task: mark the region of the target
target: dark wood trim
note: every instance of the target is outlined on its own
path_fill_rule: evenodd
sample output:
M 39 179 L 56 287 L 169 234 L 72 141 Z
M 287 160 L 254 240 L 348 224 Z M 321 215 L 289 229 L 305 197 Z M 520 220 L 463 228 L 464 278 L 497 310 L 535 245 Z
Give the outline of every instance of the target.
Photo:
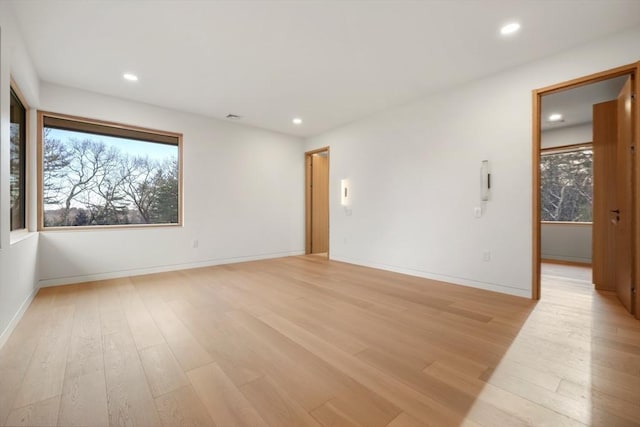
M 326 152 L 329 154 L 330 147 L 324 147 L 305 152 L 304 156 L 305 168 L 305 254 L 311 254 L 311 215 L 312 209 L 311 202 L 312 204 L 311 193 L 311 156 L 317 153 Z M 330 221 L 331 217 L 329 208 L 329 231 L 330 229 Z M 330 156 L 328 162 L 329 172 L 330 170 Z M 329 250 L 327 253 L 327 257 L 329 257 Z M 331 198 L 329 194 L 329 203 Z M 330 181 L 329 183 L 329 191 L 330 189 Z M 329 175 L 329 181 L 330 179 L 330 173 Z
M 635 148 L 632 154 L 632 194 L 636 195 L 632 200 L 632 212 L 633 218 L 631 226 L 632 235 L 636 237 L 632 242 L 631 252 L 632 258 L 631 268 L 632 272 L 632 282 L 635 290 L 632 294 L 632 299 L 631 304 L 633 313 L 636 318 L 640 320 L 640 201 L 638 195 L 640 188 L 640 163 L 638 151 L 640 150 L 640 108 L 638 99 L 640 88 L 638 82 L 638 78 L 640 78 L 640 60 L 635 65 L 635 73 L 632 77 L 632 90 L 635 96 L 635 119 L 632 123 L 633 144 Z
M 570 261 L 562 260 L 551 259 L 541 258 L 541 263 L 555 264 L 562 265 L 576 266 L 583 267 L 591 267 L 592 264 L 590 263 L 574 261 Z
M 31 109 L 18 85 L 11 75 L 10 77 L 10 89 L 18 99 L 25 111 L 24 148 L 24 199 L 24 227 L 20 229 L 10 230 L 10 234 L 25 232 L 33 229 L 32 221 L 30 220 L 31 216 L 32 203 L 30 201 L 30 197 L 32 186 L 32 180 L 29 178 L 32 170 L 30 155 L 31 147 L 30 140 L 31 134 L 30 129 L 30 115 Z
M 106 229 L 123 229 L 169 227 L 182 227 L 184 214 L 183 153 L 183 135 L 179 133 L 153 129 L 100 120 L 38 110 L 37 115 L 37 190 L 38 194 L 37 231 L 84 231 Z M 178 222 L 170 224 L 131 224 L 96 226 L 52 227 L 44 227 L 43 180 L 43 128 L 47 117 L 51 117 L 83 123 L 123 130 L 130 130 L 148 135 L 155 134 L 173 139 L 177 142 L 163 142 L 154 140 L 142 139 L 151 143 L 161 143 L 178 146 Z M 112 135 L 117 137 L 120 135 Z
M 26 99 L 23 94 L 19 87 L 13 78 L 14 77 L 10 77 L 10 89 L 12 89 L 24 107 L 27 112 L 28 113 L 30 109 L 31 109 L 29 105 L 26 101 Z
M 329 146 L 325 146 L 327 147 L 320 148 L 305 152 L 305 155 L 310 156 L 317 153 L 324 152 L 329 152 Z
M 43 125 L 61 129 L 91 133 L 124 138 L 138 139 L 150 142 L 173 145 L 178 145 L 177 141 L 183 134 L 159 130 L 113 122 L 56 113 L 41 111 L 38 112 L 43 115 Z
M 636 73 L 637 63 L 632 63 L 600 72 L 577 78 L 538 89 L 534 91 L 536 93 L 542 96 L 563 91 L 570 88 L 576 88 L 582 86 L 625 75 Z
M 540 121 L 541 113 L 541 96 L 535 89 L 532 94 L 532 134 L 532 154 L 533 158 L 532 177 L 532 252 L 533 256 L 532 265 L 532 300 L 540 300 L 540 287 L 541 265 L 540 261 L 541 255 L 541 224 L 540 201 L 540 171 L 541 125 Z
M 566 225 L 587 226 L 591 226 L 594 224 L 591 222 L 581 222 L 561 221 L 541 221 L 541 224 L 546 225 Z
M 546 154 L 562 153 L 575 151 L 579 151 L 585 149 L 589 149 L 593 147 L 593 142 L 584 142 L 584 143 L 564 145 L 562 146 L 558 146 L 542 148 L 540 149 L 541 153 Z
M 39 110 L 37 116 L 37 168 L 37 230 L 41 232 L 44 228 L 44 204 L 43 199 L 44 195 L 43 188 L 43 116 Z

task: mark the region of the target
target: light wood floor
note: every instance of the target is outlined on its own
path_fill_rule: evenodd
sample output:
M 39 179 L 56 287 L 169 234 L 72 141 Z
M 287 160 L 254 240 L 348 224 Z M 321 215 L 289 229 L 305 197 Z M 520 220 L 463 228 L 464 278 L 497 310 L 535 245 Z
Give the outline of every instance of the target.
M 625 313 L 612 294 L 596 293 L 574 279 L 547 275 L 540 302 L 328 261 L 319 257 L 293 257 L 280 259 L 42 289 L 0 353 L 0 424 L 19 425 L 237 426 L 451 426 L 462 425 L 505 426 L 533 425 L 558 426 L 588 425 L 615 426 L 640 425 L 640 323 Z
M 569 282 L 576 283 L 585 288 L 592 288 L 592 270 L 590 266 L 572 265 L 553 263 L 543 263 L 541 265 L 542 274 L 547 280 L 542 285 L 546 287 L 556 287 L 565 285 Z M 552 279 L 561 279 L 560 281 Z

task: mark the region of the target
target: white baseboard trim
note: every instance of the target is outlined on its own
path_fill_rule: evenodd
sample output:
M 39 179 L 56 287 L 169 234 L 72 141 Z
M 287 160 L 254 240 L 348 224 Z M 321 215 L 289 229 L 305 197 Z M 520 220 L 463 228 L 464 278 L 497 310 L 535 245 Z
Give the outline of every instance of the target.
M 39 287 L 46 287 L 111 279 L 149 274 L 206 267 L 225 264 L 229 264 L 293 256 L 303 255 L 305 251 L 301 250 L 300 251 L 282 252 L 239 257 L 223 258 L 187 263 L 158 266 L 144 268 L 92 274 L 45 279 L 39 281 Z
M 394 272 L 427 279 L 435 280 L 452 284 L 487 290 L 526 298 L 531 298 L 531 290 L 493 283 L 477 281 L 475 280 L 445 275 L 414 269 L 379 263 L 372 262 L 346 257 L 331 257 L 332 260 L 373 268 Z
M 39 289 L 36 287 L 31 293 L 23 302 L 7 326 L 4 330 L 0 335 L 0 350 L 5 345 L 12 333 L 36 295 Z

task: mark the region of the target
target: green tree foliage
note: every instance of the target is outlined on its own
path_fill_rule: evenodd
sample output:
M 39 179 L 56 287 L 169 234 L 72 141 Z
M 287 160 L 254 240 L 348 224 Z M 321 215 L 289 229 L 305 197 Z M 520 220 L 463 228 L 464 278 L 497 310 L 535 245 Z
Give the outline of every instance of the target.
M 45 209 L 44 216 L 45 226 L 70 226 L 177 223 L 179 191 L 177 157 L 163 162 L 152 160 L 146 157 L 129 155 L 114 147 L 92 139 L 62 141 L 51 138 L 45 129 L 43 149 L 43 184 Z
M 150 207 L 150 212 L 154 223 L 178 223 L 178 194 L 179 190 L 178 175 L 178 165 L 176 160 L 165 161 L 157 171 L 153 182 L 153 186 L 156 190 L 155 197 Z
M 583 150 L 542 155 L 540 167 L 541 175 L 541 217 L 543 221 L 558 221 L 587 222 L 592 221 L 593 178 L 592 173 L 592 150 Z

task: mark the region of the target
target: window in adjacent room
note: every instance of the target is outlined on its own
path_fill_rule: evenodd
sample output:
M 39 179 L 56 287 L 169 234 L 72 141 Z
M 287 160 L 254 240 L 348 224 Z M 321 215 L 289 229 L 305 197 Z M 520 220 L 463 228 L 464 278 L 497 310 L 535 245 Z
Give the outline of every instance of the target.
M 181 135 L 177 134 L 96 121 L 92 120 L 41 112 L 39 116 L 42 154 L 41 228 L 116 226 L 175 225 L 181 224 Z
M 10 93 L 10 184 L 10 231 L 26 229 L 26 123 L 27 109 L 12 86 Z
M 542 151 L 540 168 L 541 172 L 541 221 L 588 222 L 592 222 L 593 178 L 593 153 L 591 145 L 587 145 L 568 149 L 546 150 Z

